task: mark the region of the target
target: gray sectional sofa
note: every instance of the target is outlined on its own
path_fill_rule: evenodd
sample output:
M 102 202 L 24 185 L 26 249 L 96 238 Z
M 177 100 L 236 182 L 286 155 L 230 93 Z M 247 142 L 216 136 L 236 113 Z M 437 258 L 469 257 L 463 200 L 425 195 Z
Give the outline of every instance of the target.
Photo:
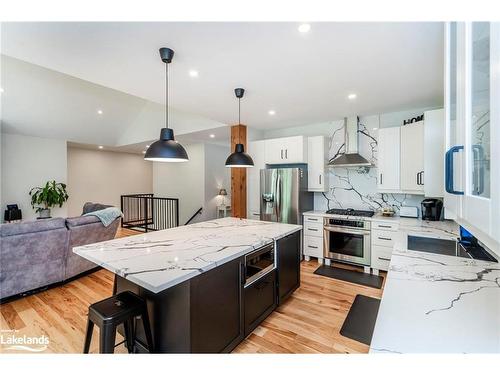
M 80 257 L 72 252 L 73 247 L 113 239 L 116 233 L 120 219 L 118 218 L 106 228 L 96 216 L 81 216 L 67 219 L 57 218 L 0 225 L 0 300 L 67 280 L 96 267 L 96 265 Z M 94 210 L 86 205 L 84 213 Z M 99 209 L 105 206 L 97 205 Z

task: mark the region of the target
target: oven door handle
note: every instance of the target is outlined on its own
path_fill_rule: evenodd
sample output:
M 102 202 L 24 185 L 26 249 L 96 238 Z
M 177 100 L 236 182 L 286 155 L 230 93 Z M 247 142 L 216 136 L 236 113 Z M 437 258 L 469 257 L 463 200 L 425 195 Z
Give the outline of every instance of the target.
M 370 231 L 354 229 L 347 229 L 335 227 L 328 226 L 324 226 L 324 229 L 325 231 L 342 233 L 351 234 L 370 235 Z

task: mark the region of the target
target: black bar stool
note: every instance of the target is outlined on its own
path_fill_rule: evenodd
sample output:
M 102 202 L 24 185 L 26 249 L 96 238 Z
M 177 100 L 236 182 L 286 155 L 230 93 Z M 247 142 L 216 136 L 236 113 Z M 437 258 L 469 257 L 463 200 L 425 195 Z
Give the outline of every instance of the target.
M 92 336 L 94 324 L 100 328 L 100 353 L 114 353 L 116 334 L 116 329 L 118 325 L 123 323 L 128 352 L 133 353 L 135 341 L 134 318 L 141 317 L 143 324 L 147 342 L 148 350 L 151 354 L 153 351 L 153 343 L 146 302 L 143 298 L 129 291 L 125 291 L 91 305 L 89 309 L 87 327 L 83 352 L 88 354 Z

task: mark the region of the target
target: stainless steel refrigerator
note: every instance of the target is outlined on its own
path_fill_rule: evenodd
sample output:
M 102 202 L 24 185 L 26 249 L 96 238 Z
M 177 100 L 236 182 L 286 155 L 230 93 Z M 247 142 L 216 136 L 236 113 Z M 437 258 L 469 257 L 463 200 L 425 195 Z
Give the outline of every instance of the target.
M 313 209 L 313 193 L 307 192 L 307 167 L 276 168 L 262 169 L 260 173 L 260 220 L 295 224 L 302 224 L 302 216 L 303 212 Z

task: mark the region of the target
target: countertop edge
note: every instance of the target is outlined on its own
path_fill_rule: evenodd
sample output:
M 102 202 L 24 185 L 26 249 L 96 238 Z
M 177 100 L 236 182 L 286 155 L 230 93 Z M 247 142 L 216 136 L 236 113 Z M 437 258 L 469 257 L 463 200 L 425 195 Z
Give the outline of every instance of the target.
M 301 225 L 296 225 L 296 227 L 278 235 L 272 238 L 272 240 L 260 242 L 225 258 L 209 265 L 200 272 L 198 271 L 194 271 L 185 275 L 180 276 L 160 286 L 153 286 L 131 275 L 124 278 L 156 294 L 184 282 L 224 264 L 245 255 L 258 248 L 279 240 L 289 235 L 302 230 L 303 229 Z M 83 246 L 73 247 L 72 251 L 83 258 L 94 263 L 118 276 L 123 277 L 123 276 L 119 274 L 118 270 L 112 267 L 108 264 L 104 264 L 84 251 L 79 251 Z M 92 244 L 94 245 L 103 244 L 114 240 L 109 240 Z

